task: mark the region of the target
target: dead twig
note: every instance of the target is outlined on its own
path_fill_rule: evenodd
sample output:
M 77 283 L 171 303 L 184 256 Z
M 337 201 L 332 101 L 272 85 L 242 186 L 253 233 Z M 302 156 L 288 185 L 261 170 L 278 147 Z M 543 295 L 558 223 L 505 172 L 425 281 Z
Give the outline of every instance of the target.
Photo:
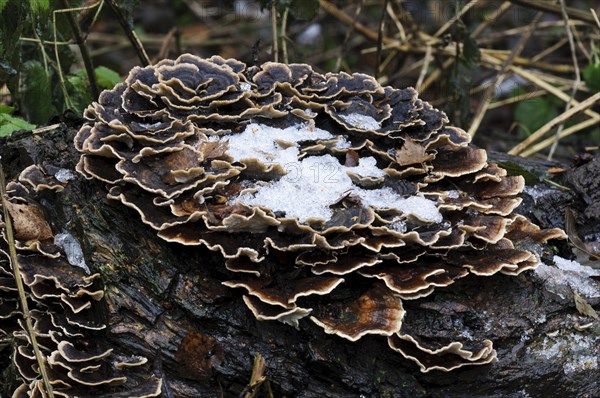
M 382 10 L 380 19 L 379 24 L 377 40 L 377 48 L 375 65 L 374 70 L 374 75 L 375 79 L 378 79 L 380 74 L 381 54 L 382 47 L 384 34 L 385 25 L 385 21 L 387 13 L 387 7 L 389 3 L 389 0 L 385 0 L 385 4 Z
M 274 62 L 278 62 L 279 53 L 278 44 L 277 21 L 277 14 L 276 3 L 277 2 L 273 1 L 271 7 L 271 12 L 272 34 L 272 38 L 273 42 L 272 47 L 273 58 Z
M 508 153 L 511 155 L 519 155 L 533 143 L 537 141 L 557 126 L 570 118 L 576 114 L 589 108 L 600 101 L 600 92 L 598 92 L 576 106 L 563 113 L 547 123 L 522 142 L 511 149 Z
M 288 40 L 286 32 L 287 30 L 287 24 L 289 11 L 289 7 L 286 7 L 282 16 L 281 37 L 281 41 L 283 61 L 285 64 L 289 63 L 287 47 L 287 40 Z
M 512 3 L 546 12 L 551 13 L 557 15 L 562 15 L 562 11 L 560 6 L 548 1 L 532 0 L 510 0 Z M 595 22 L 594 18 L 587 12 L 574 8 L 568 7 L 564 7 L 567 14 L 571 19 L 575 19 L 587 22 L 587 23 L 594 24 Z
M 340 52 L 336 60 L 335 69 L 336 71 L 340 70 L 341 64 L 346 51 L 349 40 L 354 29 L 359 15 L 362 9 L 365 0 L 360 0 L 357 5 L 352 21 L 349 28 L 346 32 L 343 43 L 340 49 Z
M 177 36 L 180 36 L 180 32 L 178 27 L 174 27 L 166 35 L 158 53 L 154 59 L 154 63 L 159 61 L 168 57 L 170 44 L 174 38 L 177 40 Z
M 566 11 L 565 0 L 559 0 L 564 21 L 571 52 L 572 61 L 575 69 L 575 82 L 572 87 L 571 96 L 565 107 L 565 112 L 567 112 L 571 107 L 581 81 L 580 71 L 579 69 L 576 52 L 575 42 L 572 31 L 569 25 L 569 17 Z M 564 123 L 561 123 L 557 129 L 554 142 L 551 147 L 548 156 L 548 160 L 551 160 L 559 142 L 561 133 L 564 128 Z
M 81 54 L 88 78 L 93 97 L 98 98 L 100 92 L 95 73 L 93 62 L 90 56 L 86 45 L 85 44 L 80 27 L 71 12 L 66 12 L 67 19 L 71 28 L 75 41 L 79 48 Z M 65 9 L 71 9 L 70 5 L 68 0 L 62 0 L 62 3 Z
M 484 117 L 493 98 L 496 88 L 502 83 L 506 76 L 513 61 L 518 57 L 533 34 L 539 21 L 544 13 L 538 13 L 529 25 L 529 29 L 525 32 L 509 56 L 504 61 L 493 83 L 488 86 L 483 99 L 476 112 L 468 132 L 471 137 L 474 137 Z
M 150 60 L 142 44 L 134 31 L 130 27 L 126 19 L 115 0 L 105 0 L 109 5 L 117 17 L 117 19 L 127 37 L 135 50 L 142 65 L 143 66 L 147 66 L 151 64 Z
M 262 355 L 258 354 L 254 357 L 254 362 L 250 382 L 242 392 L 240 395 L 240 398 L 254 398 L 258 392 L 261 385 L 266 381 L 266 377 L 264 373 L 266 369 L 266 363 Z

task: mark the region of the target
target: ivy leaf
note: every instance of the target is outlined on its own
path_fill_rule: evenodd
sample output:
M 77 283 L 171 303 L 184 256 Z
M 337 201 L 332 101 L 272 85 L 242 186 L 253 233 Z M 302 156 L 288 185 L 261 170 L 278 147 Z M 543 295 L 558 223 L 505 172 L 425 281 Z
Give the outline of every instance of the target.
M 600 92 L 600 63 L 593 63 L 595 64 L 590 64 L 584 69 L 583 76 L 586 83 L 589 88 L 594 92 Z
M 99 86 L 104 89 L 111 89 L 119 83 L 121 82 L 121 78 L 118 73 L 108 68 L 103 66 L 98 66 L 95 70 L 97 81 Z
M 6 113 L 0 113 L 0 137 L 9 135 L 13 132 L 19 130 L 31 130 L 37 127 L 36 126 L 27 122 L 22 119 L 14 117 Z
M 21 78 L 22 83 L 21 92 L 22 96 L 21 100 L 22 104 L 21 108 L 26 116 L 27 120 L 37 124 L 42 124 L 48 121 L 48 119 L 56 113 L 52 101 L 52 88 L 51 77 L 46 71 L 44 67 L 39 61 L 29 60 L 23 64 Z
M 528 135 L 534 132 L 558 115 L 558 111 L 553 102 L 546 98 L 540 97 L 538 98 L 533 98 L 520 102 L 516 108 L 515 113 L 515 120 L 518 124 L 521 132 L 523 132 Z

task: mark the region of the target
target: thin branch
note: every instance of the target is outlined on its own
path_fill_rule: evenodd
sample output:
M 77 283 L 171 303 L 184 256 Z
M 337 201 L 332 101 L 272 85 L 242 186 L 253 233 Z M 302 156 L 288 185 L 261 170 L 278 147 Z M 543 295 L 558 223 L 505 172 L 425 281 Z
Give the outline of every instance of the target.
M 576 133 L 583 130 L 599 124 L 600 123 L 600 119 L 590 118 L 582 122 L 578 123 L 563 130 L 560 134 L 561 139 Z M 550 137 L 532 146 L 522 152 L 519 156 L 527 157 L 544 149 L 551 145 L 555 141 L 555 137 Z
M 89 54 L 87 47 L 84 42 L 81 30 L 76 20 L 71 12 L 65 12 L 74 37 L 80 51 L 85 67 L 93 97 L 98 99 L 100 92 L 95 73 L 93 62 Z M 71 9 L 70 5 L 68 0 L 62 0 L 62 3 L 65 9 Z
M 422 87 L 423 82 L 427 73 L 431 60 L 433 59 L 432 54 L 432 46 L 428 45 L 430 46 L 427 46 L 427 51 L 424 58 L 423 63 L 417 82 L 415 86 L 416 90 L 420 92 Z
M 169 52 L 170 45 L 174 37 L 177 41 L 177 36 L 180 36 L 179 27 L 174 27 L 169 31 L 165 37 L 163 42 L 157 55 L 154 59 L 155 63 L 167 57 Z
M 277 2 L 273 1 L 271 7 L 271 12 L 272 34 L 272 38 L 273 42 L 272 49 L 274 62 L 278 62 L 278 57 L 279 53 L 278 44 L 277 21 L 277 16 L 276 3 Z
M 537 141 L 558 125 L 569 119 L 576 114 L 589 108 L 600 101 L 600 91 L 584 101 L 568 110 L 547 123 L 522 142 L 511 149 L 508 153 L 511 155 L 518 155 L 525 151 L 531 144 Z
M 562 11 L 560 6 L 548 1 L 532 0 L 511 0 L 512 3 L 546 12 L 551 13 L 557 15 L 562 15 Z M 587 23 L 594 24 L 595 20 L 589 13 L 579 9 L 569 7 L 565 7 L 565 11 L 571 19 L 575 19 L 587 22 Z
M 580 71 L 579 69 L 576 52 L 575 42 L 572 31 L 569 25 L 569 17 L 566 11 L 565 0 L 559 0 L 567 34 L 569 41 L 572 59 L 575 70 L 575 82 L 572 89 L 571 96 L 565 107 L 565 112 L 567 112 L 571 107 L 581 81 Z M 557 147 L 561 133 L 564 128 L 564 123 L 561 123 L 558 127 L 556 133 L 554 142 L 552 145 L 548 156 L 548 160 L 551 160 Z
M 598 28 L 600 29 L 600 20 L 597 15 L 596 11 L 592 8 L 590 10 L 593 16 L 595 22 Z
M 333 4 L 326 0 L 319 0 L 320 5 L 324 10 L 332 15 L 338 19 L 342 22 L 348 25 L 353 27 L 357 31 L 368 39 L 377 43 L 378 39 L 378 33 L 370 29 L 364 25 L 358 22 L 354 19 L 341 10 Z M 397 43 L 397 41 L 393 39 L 383 35 L 382 40 L 383 44 L 388 44 Z
M 142 65 L 143 66 L 147 66 L 151 64 L 150 60 L 142 44 L 134 31 L 130 28 L 128 23 L 125 17 L 122 13 L 116 0 L 106 0 L 113 11 L 116 15 L 119 23 L 135 50 Z
M 401 41 L 404 42 L 408 39 L 407 38 L 406 33 L 401 21 L 400 21 L 398 17 L 394 11 L 392 3 L 388 3 L 386 9 L 388 13 L 388 15 L 392 20 L 396 26 Z
M 340 70 L 341 63 L 344 55 L 347 49 L 347 46 L 352 33 L 354 30 L 358 17 L 359 16 L 363 6 L 365 0 L 360 0 L 357 6 L 351 23 L 349 28 L 346 32 L 343 43 L 341 47 L 340 52 L 336 61 L 335 68 L 334 70 L 336 71 Z
M 49 398 L 54 398 L 53 389 L 46 371 L 46 360 L 41 352 L 37 341 L 37 337 L 31 320 L 31 316 L 28 305 L 24 286 L 15 246 L 15 240 L 11 218 L 8 209 L 7 201 L 6 183 L 3 168 L 0 161 L 0 201 L 3 208 L 6 237 L 9 248 L 9 253 L 12 265 L 13 275 L 16 284 L 23 316 L 27 330 L 36 359 L 46 392 Z
M 282 18 L 281 35 L 281 42 L 282 50 L 283 62 L 287 64 L 289 63 L 288 57 L 287 44 L 287 33 L 286 35 L 287 27 L 287 23 L 289 11 L 289 7 L 286 7 L 283 14 Z
M 375 64 L 374 71 L 374 76 L 377 80 L 380 74 L 381 53 L 383 41 L 385 25 L 385 20 L 387 13 L 387 7 L 389 3 L 389 0 L 385 0 L 385 4 L 382 11 L 379 23 L 378 33 L 377 40 L 377 48 Z
M 471 137 L 474 137 L 486 113 L 491 102 L 496 89 L 504 80 L 511 65 L 516 58 L 523 50 L 526 44 L 532 36 L 536 28 L 537 24 L 544 13 L 537 13 L 533 21 L 529 24 L 529 28 L 523 35 L 511 53 L 509 57 L 506 58 L 499 71 L 493 83 L 488 88 L 485 93 L 484 97 L 478 108 L 468 132 Z
M 254 359 L 252 372 L 250 381 L 246 387 L 240 395 L 240 397 L 247 398 L 254 398 L 257 394 L 260 387 L 266 380 L 266 376 L 264 375 L 266 368 L 266 363 L 264 358 L 261 354 L 257 354 Z
M 473 0 L 468 3 L 453 17 L 444 24 L 433 36 L 439 38 L 457 21 L 467 12 L 480 1 L 478 0 Z

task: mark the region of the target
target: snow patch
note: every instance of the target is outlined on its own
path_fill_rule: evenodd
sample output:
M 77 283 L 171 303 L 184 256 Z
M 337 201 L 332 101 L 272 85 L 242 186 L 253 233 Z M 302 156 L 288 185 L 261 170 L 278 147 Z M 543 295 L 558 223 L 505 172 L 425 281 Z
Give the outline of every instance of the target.
M 370 116 L 357 113 L 350 113 L 352 114 L 344 115 L 340 114 L 339 117 L 348 124 L 356 128 L 363 130 L 378 130 L 381 128 L 381 124 L 377 120 Z
M 63 183 L 67 182 L 76 178 L 76 176 L 72 170 L 61 168 L 55 173 L 54 177 L 59 181 Z
M 222 137 L 216 136 L 210 137 L 210 140 L 228 140 L 229 142 L 227 153 L 237 161 L 254 158 L 259 160 L 266 164 L 275 163 L 283 164 L 297 162 L 299 152 L 298 147 L 293 145 L 285 148 L 275 141 L 284 141 L 292 144 L 296 144 L 303 141 L 335 138 L 332 134 L 324 130 L 310 126 L 308 123 L 304 124 L 300 124 L 283 129 L 268 126 L 255 123 L 250 123 L 242 133 Z
M 571 333 L 553 337 L 545 336 L 540 347 L 527 347 L 530 353 L 547 360 L 557 361 L 557 359 L 563 359 L 563 370 L 566 375 L 577 373 L 584 371 L 596 371 L 598 368 L 598 346 L 599 338 L 594 336 Z
M 336 143 L 335 148 L 338 149 L 347 149 L 351 148 L 351 143 L 347 141 L 348 140 L 344 137 L 341 137 Z
M 252 87 L 250 83 L 246 82 L 242 82 L 241 84 L 240 82 L 240 90 L 244 92 L 248 92 L 251 91 Z
M 591 267 L 583 265 L 576 261 L 568 260 L 555 255 L 553 258 L 555 265 L 562 270 L 569 271 L 577 273 L 581 275 L 594 276 L 600 276 L 600 270 L 596 270 Z
M 67 257 L 67 261 L 72 265 L 82 268 L 89 276 L 90 271 L 85 261 L 81 247 L 77 240 L 69 233 L 59 233 L 54 238 L 54 244 L 61 248 L 65 253 Z
M 442 222 L 442 216 L 433 201 L 420 196 L 403 198 L 389 188 L 367 190 L 354 185 L 347 172 L 351 171 L 364 177 L 381 177 L 384 171 L 376 167 L 375 160 L 371 157 L 364 158 L 359 160 L 359 165 L 355 167 L 348 167 L 341 165 L 337 159 L 330 155 L 308 157 L 294 164 L 296 170 L 291 170 L 292 164 L 286 164 L 288 174 L 279 180 L 260 188 L 255 192 L 242 195 L 234 201 L 248 205 L 263 206 L 277 212 L 284 212 L 286 217 L 294 217 L 303 222 L 311 218 L 317 218 L 328 220 L 333 216 L 333 210 L 329 207 L 345 195 L 351 194 L 360 198 L 364 205 L 383 209 L 396 208 L 406 214 L 411 214 L 425 221 Z
M 446 197 L 450 199 L 458 199 L 460 196 L 460 192 L 457 190 L 448 190 L 450 191 L 446 191 Z
M 589 299 L 600 298 L 600 284 L 589 277 L 592 276 L 600 276 L 600 270 L 596 270 L 590 267 L 582 265 L 574 261 L 567 260 L 555 255 L 554 260 L 556 267 L 552 267 L 542 263 L 535 269 L 535 275 L 544 281 L 548 290 L 564 299 L 572 297 L 572 291 L 576 292 L 581 296 Z
M 212 136 L 210 140 L 225 140 L 229 142 L 227 153 L 236 161 L 255 158 L 266 164 L 281 164 L 287 174 L 278 180 L 258 187 L 252 192 L 245 193 L 232 200 L 232 203 L 240 202 L 250 206 L 263 206 L 275 212 L 282 212 L 287 217 L 293 217 L 302 222 L 312 218 L 328 220 L 333 216 L 333 209 L 329 207 L 348 194 L 358 197 L 364 205 L 384 209 L 394 208 L 425 221 L 438 223 L 442 221 L 442 216 L 434 202 L 421 196 L 415 196 L 404 198 L 390 188 L 364 189 L 354 185 L 348 173 L 352 173 L 364 177 L 378 178 L 384 176 L 385 172 L 377 166 L 375 157 L 362 157 L 356 167 L 343 166 L 333 155 L 311 156 L 299 160 L 299 143 L 303 141 L 313 141 L 337 138 L 330 133 L 307 123 L 288 127 L 284 129 L 253 123 L 247 126 L 243 132 L 227 136 Z M 341 137 L 336 145 L 341 146 L 349 145 L 345 139 Z

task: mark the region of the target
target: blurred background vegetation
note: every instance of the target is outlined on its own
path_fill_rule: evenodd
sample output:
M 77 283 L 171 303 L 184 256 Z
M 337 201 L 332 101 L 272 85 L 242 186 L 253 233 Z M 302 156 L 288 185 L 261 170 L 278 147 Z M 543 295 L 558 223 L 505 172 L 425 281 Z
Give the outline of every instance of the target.
M 6 135 L 15 130 L 34 129 L 66 121 L 76 124 L 83 111 L 102 89 L 111 88 L 125 77 L 130 68 L 188 52 L 207 57 L 216 54 L 239 59 L 251 65 L 269 61 L 308 63 L 321 72 L 333 71 L 362 72 L 375 75 L 383 85 L 417 87 L 423 98 L 447 112 L 452 122 L 470 132 L 476 144 L 484 148 L 524 155 L 568 159 L 598 150 L 600 139 L 600 110 L 597 105 L 600 88 L 600 22 L 597 18 L 600 6 L 596 0 L 427 0 L 72 0 L 0 0 L 0 135 Z

